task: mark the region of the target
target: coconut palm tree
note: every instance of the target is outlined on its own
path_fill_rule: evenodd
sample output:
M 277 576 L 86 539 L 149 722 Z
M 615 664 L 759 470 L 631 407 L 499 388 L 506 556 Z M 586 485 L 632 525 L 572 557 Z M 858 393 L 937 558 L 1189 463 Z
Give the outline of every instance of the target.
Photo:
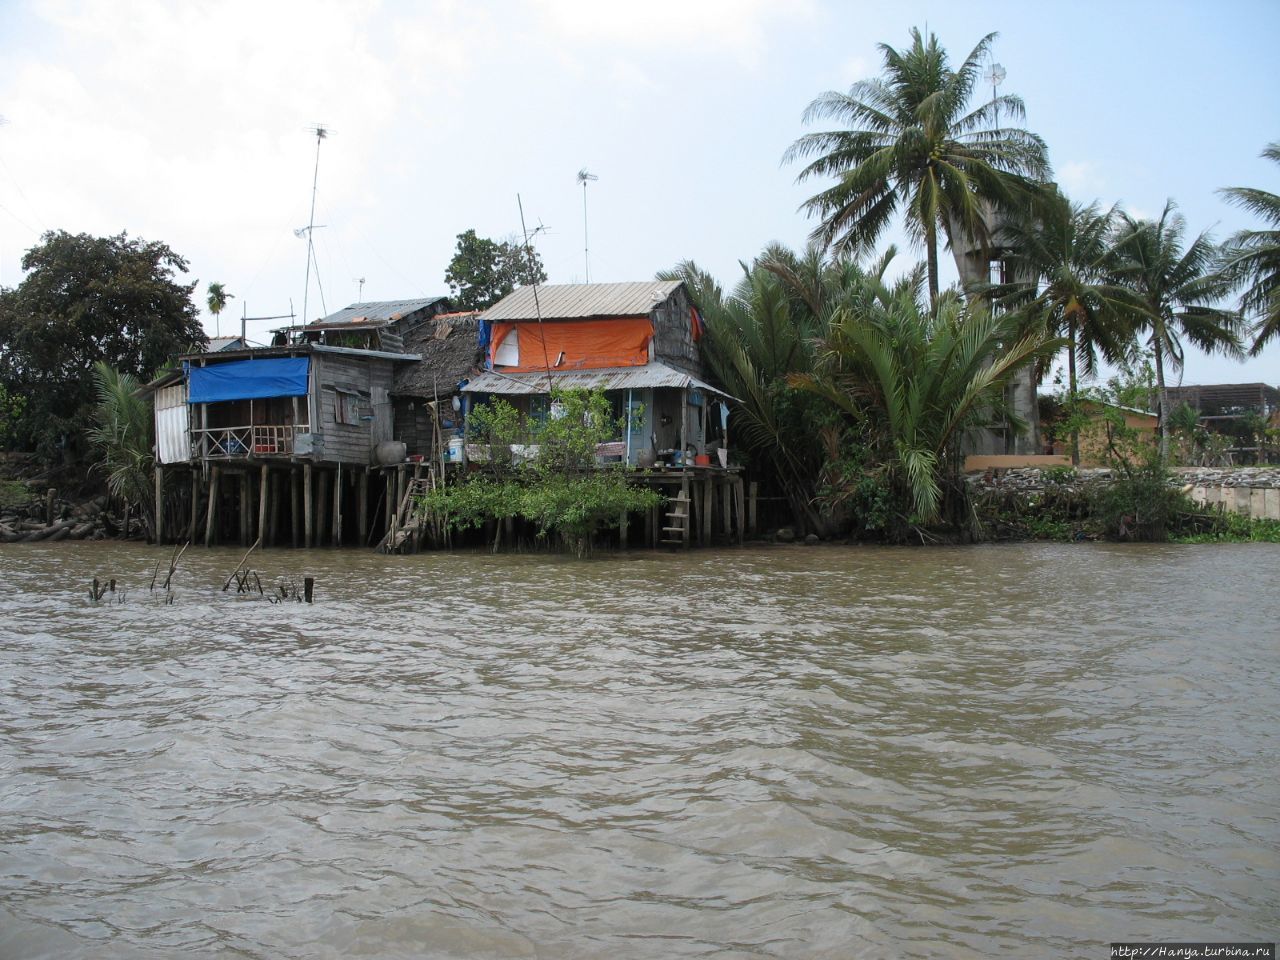
M 219 317 L 230 299 L 235 296 L 227 293 L 223 284 L 219 282 L 212 282 L 208 285 L 207 304 L 208 308 L 215 318 L 215 325 L 216 335 L 220 335 L 220 322 Z
M 1230 287 L 1217 268 L 1220 253 L 1204 231 L 1183 249 L 1186 222 L 1171 199 L 1157 220 L 1136 219 L 1122 212 L 1110 269 L 1112 282 L 1124 285 L 1135 295 L 1138 312 L 1136 332 L 1145 336 L 1154 359 L 1157 391 L 1157 411 L 1161 457 L 1168 457 L 1169 406 L 1166 381 L 1167 373 L 1180 371 L 1184 361 L 1184 340 L 1208 352 L 1219 351 L 1240 360 L 1244 355 L 1239 333 L 1241 321 L 1240 314 L 1214 306 Z
M 867 424 L 878 437 L 879 453 L 887 467 L 890 486 L 914 515 L 909 522 L 927 524 L 940 519 L 946 489 L 962 500 L 960 440 L 964 432 L 1004 409 L 1006 383 L 1020 367 L 1057 351 L 1062 345 L 1042 329 L 1020 332 L 1021 319 L 1011 312 L 993 313 L 979 303 L 967 304 L 952 292 L 942 295 L 935 309 L 926 309 L 915 286 L 901 284 L 853 310 L 839 308 L 828 333 L 819 343 L 814 372 L 791 376 L 791 384 L 818 395 L 853 420 Z
M 1236 187 L 1219 190 L 1230 202 L 1262 218 L 1270 229 L 1241 231 L 1233 235 L 1224 246 L 1224 270 L 1234 283 L 1245 287 L 1241 301 L 1241 308 L 1244 313 L 1257 318 L 1250 355 L 1257 356 L 1269 340 L 1280 336 L 1280 195 L 1259 189 Z M 1280 141 L 1268 145 L 1261 156 L 1280 164 Z
M 882 43 L 883 76 L 854 83 L 847 93 L 827 92 L 815 99 L 805 111 L 804 120 L 833 119 L 842 128 L 803 135 L 786 151 L 784 162 L 813 158 L 797 177 L 799 182 L 834 176 L 838 182 L 808 199 L 803 208 L 822 219 L 813 236 L 845 253 L 866 248 L 876 241 L 896 213 L 903 212 L 910 235 L 925 246 L 930 306 L 936 306 L 939 292 L 938 269 L 939 230 L 950 244 L 953 229 L 986 243 L 990 209 L 1018 208 L 1033 185 L 1025 178 L 1045 179 L 1049 171 L 1045 145 L 1039 137 L 1019 127 L 999 125 L 998 120 L 1021 123 L 1026 113 L 1021 99 L 1005 93 L 969 111 L 969 101 L 978 82 L 980 66 L 997 34 L 986 35 L 954 71 L 936 36 L 911 29 L 912 45 L 901 51 Z
M 1045 195 L 1032 215 L 1011 218 L 1002 225 L 1003 238 L 1010 250 L 1007 260 L 1013 276 L 1027 279 L 1002 285 L 994 291 L 1003 303 L 1014 307 L 1031 322 L 1066 340 L 1069 400 L 1076 400 L 1080 372 L 1092 377 L 1096 372 L 1099 356 L 1114 365 L 1131 353 L 1133 341 L 1132 324 L 1138 313 L 1137 297 L 1126 287 L 1106 281 L 1115 208 L 1101 212 L 1096 204 L 1085 206 L 1071 204 L 1060 191 L 1055 190 Z M 1072 433 L 1072 463 L 1079 464 L 1078 434 Z

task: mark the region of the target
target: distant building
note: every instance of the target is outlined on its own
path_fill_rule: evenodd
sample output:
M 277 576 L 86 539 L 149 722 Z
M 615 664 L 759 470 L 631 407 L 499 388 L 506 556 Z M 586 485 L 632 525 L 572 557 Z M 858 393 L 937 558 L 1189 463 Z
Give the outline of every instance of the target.
M 1184 404 L 1196 410 L 1200 424 L 1209 430 L 1232 438 L 1233 444 L 1227 451 L 1236 463 L 1264 463 L 1273 461 L 1280 452 L 1276 444 L 1268 441 L 1265 431 L 1280 429 L 1280 389 L 1263 383 L 1188 385 L 1167 388 L 1170 415 Z

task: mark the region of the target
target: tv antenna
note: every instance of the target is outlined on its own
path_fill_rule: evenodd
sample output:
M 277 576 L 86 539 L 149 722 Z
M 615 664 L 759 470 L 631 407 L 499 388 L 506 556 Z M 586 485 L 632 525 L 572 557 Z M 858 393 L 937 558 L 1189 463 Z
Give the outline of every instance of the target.
M 583 167 L 576 175 L 577 182 L 581 183 L 583 188 L 584 228 L 584 254 L 585 282 L 590 283 L 587 208 L 587 183 L 600 179 Z
M 997 94 L 997 90 L 1006 78 L 1006 70 L 1002 65 L 993 61 L 984 74 L 984 79 L 991 85 L 995 127 L 996 131 L 999 132 L 999 104 Z
M 307 310 L 309 290 L 309 279 L 312 265 L 314 261 L 314 252 L 313 233 L 315 228 L 314 219 L 318 181 L 318 171 L 321 142 L 329 136 L 329 130 L 323 123 L 316 123 L 307 129 L 316 136 L 316 154 L 309 222 L 305 230 L 307 245 L 307 256 L 304 289 L 304 303 L 302 315 L 303 325 L 307 323 Z M 295 235 L 301 236 L 301 232 L 295 229 Z M 323 289 L 320 291 L 323 307 Z M 317 264 L 317 276 L 319 281 L 318 268 Z

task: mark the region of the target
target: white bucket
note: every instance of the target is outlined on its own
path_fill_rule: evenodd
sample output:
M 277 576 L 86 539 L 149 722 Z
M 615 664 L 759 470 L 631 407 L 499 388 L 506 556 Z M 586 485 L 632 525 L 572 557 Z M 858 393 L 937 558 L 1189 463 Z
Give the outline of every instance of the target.
M 446 458 L 448 463 L 461 463 L 463 459 L 464 443 L 463 438 L 454 438 L 449 440 Z

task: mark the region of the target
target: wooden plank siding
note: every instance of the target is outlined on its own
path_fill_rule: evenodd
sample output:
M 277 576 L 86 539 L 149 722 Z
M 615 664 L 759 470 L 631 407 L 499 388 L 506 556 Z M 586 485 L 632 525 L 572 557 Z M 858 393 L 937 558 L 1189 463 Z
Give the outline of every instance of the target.
M 316 439 L 315 460 L 368 466 L 372 458 L 372 449 L 376 442 L 373 420 L 359 419 L 353 424 L 339 423 L 337 405 L 338 390 L 358 395 L 358 418 L 374 416 L 374 393 L 386 394 L 392 384 L 393 364 L 391 360 L 319 354 L 312 354 L 316 372 L 313 384 L 318 419 L 312 427 Z
M 691 315 L 692 303 L 685 289 L 682 285 L 661 303 L 656 305 L 650 314 L 654 329 L 654 343 L 653 360 L 700 379 L 705 379 L 699 349 L 692 336 Z

